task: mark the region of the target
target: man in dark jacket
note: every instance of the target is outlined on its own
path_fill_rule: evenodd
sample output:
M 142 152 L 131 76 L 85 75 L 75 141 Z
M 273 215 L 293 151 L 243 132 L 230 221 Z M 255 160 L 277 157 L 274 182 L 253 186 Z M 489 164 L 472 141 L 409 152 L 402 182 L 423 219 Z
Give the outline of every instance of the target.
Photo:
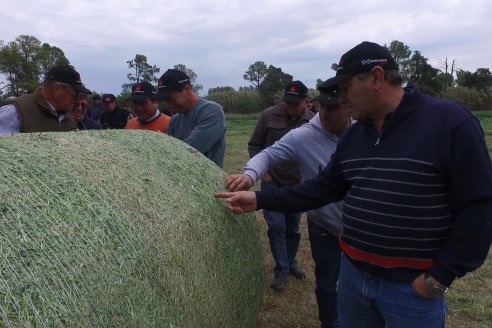
M 102 102 L 105 112 L 101 115 L 100 119 L 100 123 L 104 129 L 124 129 L 129 119 L 131 119 L 131 114 L 126 110 L 119 107 L 116 98 L 113 94 L 105 94 L 102 98 Z
M 307 87 L 300 81 L 293 81 L 286 86 L 282 102 L 266 109 L 262 112 L 248 145 L 249 154 L 251 158 L 281 139 L 289 131 L 306 123 L 314 117 L 314 113 L 306 109 Z M 301 213 L 297 212 L 263 210 L 263 213 L 268 226 L 268 235 L 271 251 L 276 264 L 274 271 L 274 280 L 270 286 L 277 290 L 283 290 L 288 274 L 298 279 L 305 279 L 305 273 L 298 268 L 296 259 L 300 238 L 299 228 Z M 301 180 L 298 164 L 293 162 L 286 162 L 273 168 L 261 178 L 261 190 L 273 190 L 285 186 L 298 184 Z
M 102 106 L 102 100 L 100 95 L 96 94 L 92 96 L 92 105 L 88 108 L 86 112 L 86 116 L 99 123 L 100 117 L 104 111 L 104 109 Z
M 42 86 L 36 90 L 33 94 L 26 95 L 15 98 L 0 108 L 0 135 L 15 133 L 26 132 L 68 131 L 77 129 L 75 122 L 69 114 L 72 109 L 73 103 L 79 93 L 91 94 L 91 92 L 85 88 L 81 81 L 79 73 L 68 65 L 54 67 L 47 72 Z
M 230 209 L 236 212 L 246 212 L 261 208 L 295 211 L 313 209 L 330 202 L 343 199 L 343 227 L 340 239 L 342 254 L 339 283 L 339 305 L 340 325 L 344 327 L 444 327 L 446 314 L 445 293 L 454 280 L 478 268 L 485 260 L 492 241 L 492 165 L 480 123 L 464 106 L 448 100 L 422 95 L 415 84 L 402 88 L 397 64 L 387 49 L 371 42 L 362 42 L 342 56 L 335 76 L 318 88 L 324 92 L 337 88 L 342 92 L 338 101 L 347 103 L 353 117 L 357 120 L 340 141 L 327 167 L 314 179 L 293 187 L 275 191 L 220 193 L 216 197 L 226 198 Z

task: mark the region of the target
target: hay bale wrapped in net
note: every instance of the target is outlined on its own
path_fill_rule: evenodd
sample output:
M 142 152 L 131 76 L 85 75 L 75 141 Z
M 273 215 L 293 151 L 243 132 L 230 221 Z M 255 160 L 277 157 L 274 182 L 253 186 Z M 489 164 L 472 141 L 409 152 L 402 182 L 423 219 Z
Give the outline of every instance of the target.
M 29 134 L 0 137 L 0 311 L 0 327 L 252 327 L 256 325 L 261 304 L 262 284 L 262 257 L 260 240 L 253 215 L 237 217 L 230 214 L 221 202 L 213 199 L 213 193 L 223 189 L 224 173 L 206 158 L 180 141 L 155 132 L 114 130 L 85 132 Z

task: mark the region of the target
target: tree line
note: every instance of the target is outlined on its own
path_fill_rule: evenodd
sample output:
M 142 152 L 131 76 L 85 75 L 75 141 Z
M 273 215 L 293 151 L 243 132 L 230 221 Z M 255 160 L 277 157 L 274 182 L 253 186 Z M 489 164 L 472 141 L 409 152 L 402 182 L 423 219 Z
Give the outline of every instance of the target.
M 475 72 L 471 72 L 457 68 L 455 59 L 450 60 L 446 57 L 440 61 L 440 67 L 436 68 L 428 63 L 428 58 L 424 57 L 421 52 L 417 50 L 413 51 L 402 42 L 395 40 L 386 46 L 399 65 L 403 85 L 416 83 L 423 92 L 429 95 L 453 99 L 464 104 L 469 108 L 476 111 L 492 110 L 492 74 L 488 68 L 478 68 Z M 221 87 L 209 89 L 208 98 L 217 101 L 222 104 L 227 111 L 234 112 L 250 112 L 271 105 L 280 100 L 283 89 L 287 82 L 292 81 L 292 76 L 273 66 L 267 66 L 263 61 L 257 61 L 249 66 L 248 70 L 244 73 L 243 78 L 251 83 L 251 88 L 241 88 L 237 91 L 230 87 Z M 316 95 L 318 91 L 309 88 L 310 95 Z M 339 64 L 332 63 L 331 67 L 335 72 Z M 317 86 L 325 80 L 317 79 Z
M 70 63 L 60 48 L 42 42 L 33 36 L 24 35 L 20 35 L 13 41 L 6 43 L 0 39 L 0 74 L 4 76 L 5 80 L 0 82 L 0 96 L 8 97 L 9 96 L 18 96 L 24 94 L 33 92 L 38 86 L 42 82 L 43 74 L 52 67 L 58 65 L 69 65 Z
M 458 69 L 455 58 L 451 60 L 446 57 L 439 62 L 439 68 L 434 67 L 428 63 L 428 59 L 418 50 L 413 51 L 402 42 L 394 40 L 389 45 L 385 45 L 398 63 L 404 84 L 417 83 L 422 91 L 430 95 L 450 98 L 462 103 L 472 110 L 492 110 L 492 74 L 489 68 L 479 68 L 474 72 Z M 0 99 L 33 92 L 42 80 L 44 72 L 56 65 L 67 65 L 71 64 L 60 48 L 44 43 L 32 36 L 20 35 L 14 40 L 7 43 L 0 40 L 0 73 L 4 78 L 0 83 Z M 257 112 L 266 107 L 274 104 L 281 99 L 285 85 L 293 80 L 293 76 L 272 65 L 268 65 L 262 61 L 256 61 L 248 67 L 242 78 L 251 84 L 235 89 L 229 86 L 220 86 L 209 89 L 205 97 L 221 104 L 226 112 L 237 113 L 246 113 Z M 128 82 L 121 85 L 121 93 L 117 96 L 121 100 L 129 99 L 131 85 L 142 81 L 157 82 L 160 68 L 147 62 L 147 56 L 137 53 L 134 58 L 126 62 L 130 71 L 127 75 Z M 197 82 L 197 75 L 192 69 L 183 64 L 176 64 L 173 68 L 181 70 L 189 76 L 196 93 L 200 92 L 204 87 Z M 308 93 L 313 97 L 317 95 L 316 88 L 311 88 Z M 336 70 L 337 64 L 333 62 L 331 69 Z M 317 85 L 325 79 L 317 78 Z

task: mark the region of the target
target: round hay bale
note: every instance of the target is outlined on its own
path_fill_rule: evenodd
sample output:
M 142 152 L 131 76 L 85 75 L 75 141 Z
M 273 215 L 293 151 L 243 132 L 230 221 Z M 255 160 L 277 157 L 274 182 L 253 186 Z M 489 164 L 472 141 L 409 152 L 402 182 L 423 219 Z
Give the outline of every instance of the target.
M 223 189 L 224 173 L 204 156 L 182 142 L 159 133 L 134 130 L 115 130 L 60 133 L 22 134 L 0 138 L 0 306 L 0 327 L 256 327 L 261 304 L 263 281 L 262 253 L 258 229 L 253 215 L 236 217 L 228 212 L 223 203 L 214 199 L 213 193 Z

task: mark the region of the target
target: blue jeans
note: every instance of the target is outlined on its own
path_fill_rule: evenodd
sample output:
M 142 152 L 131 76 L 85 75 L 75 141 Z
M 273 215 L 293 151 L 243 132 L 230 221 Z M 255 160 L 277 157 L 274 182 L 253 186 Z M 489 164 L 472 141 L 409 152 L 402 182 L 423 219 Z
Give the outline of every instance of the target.
M 338 300 L 340 327 L 366 328 L 417 328 L 421 327 L 430 328 L 445 328 L 445 318 L 447 314 L 447 309 L 443 296 L 432 299 L 428 299 L 421 296 L 413 289 L 410 282 L 399 282 L 386 279 L 370 274 L 357 268 L 348 260 L 346 256 L 342 254 L 339 284 Z
M 308 229 L 312 255 L 315 265 L 315 272 L 316 284 L 315 291 L 319 313 L 319 318 L 322 328 L 334 327 L 338 327 L 337 302 L 337 283 L 339 275 L 341 250 L 339 245 L 338 238 L 319 225 L 311 221 L 308 215 Z
M 296 258 L 300 240 L 300 234 L 299 229 L 301 213 L 286 213 L 273 211 L 263 210 L 264 217 L 267 223 L 268 228 L 267 233 L 272 254 L 276 264 L 274 269 L 275 277 L 283 276 L 286 277 L 289 273 L 289 269 L 293 269 L 297 268 Z M 281 186 L 272 181 L 264 182 L 262 180 L 261 188 L 264 190 L 280 188 Z

